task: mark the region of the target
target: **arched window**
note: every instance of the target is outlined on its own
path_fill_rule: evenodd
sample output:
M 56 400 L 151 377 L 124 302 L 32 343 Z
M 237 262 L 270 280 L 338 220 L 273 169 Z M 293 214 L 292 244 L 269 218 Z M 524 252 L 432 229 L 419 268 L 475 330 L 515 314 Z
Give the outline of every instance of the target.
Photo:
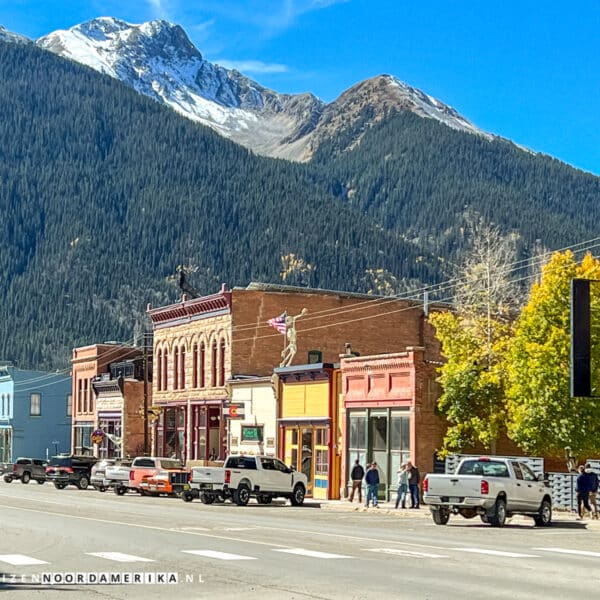
M 200 366 L 199 364 L 200 372 L 200 376 L 199 387 L 204 388 L 206 384 L 205 372 L 206 358 L 206 347 L 203 341 L 200 348 Z
M 173 382 L 173 389 L 176 390 L 179 388 L 179 349 L 177 346 L 174 348 L 173 359 L 173 369 L 174 373 Z
M 168 388 L 168 350 L 165 349 L 163 357 L 163 366 L 162 364 L 163 372 L 163 390 L 167 390 Z
M 185 346 L 182 346 L 180 350 L 180 389 L 186 389 L 186 378 L 185 363 L 186 353 Z
M 215 339 L 212 344 L 212 367 L 211 372 L 212 376 L 211 381 L 211 386 L 216 388 L 217 382 L 217 343 Z
M 198 350 L 198 344 L 194 343 L 193 347 L 192 370 L 192 387 L 197 389 L 198 385 L 198 361 L 199 357 Z
M 219 386 L 225 386 L 225 348 L 226 348 L 224 339 L 222 339 L 220 343 L 219 354 Z
M 157 390 L 160 391 L 162 390 L 162 351 L 160 348 L 157 353 L 157 361 L 156 363 L 158 367 L 157 370 Z

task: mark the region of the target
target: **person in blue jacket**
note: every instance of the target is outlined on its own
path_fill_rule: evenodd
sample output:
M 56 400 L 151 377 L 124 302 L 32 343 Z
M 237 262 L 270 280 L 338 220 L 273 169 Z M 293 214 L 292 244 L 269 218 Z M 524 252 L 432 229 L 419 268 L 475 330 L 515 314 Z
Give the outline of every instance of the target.
M 593 481 L 590 473 L 586 473 L 583 465 L 578 466 L 578 475 L 576 479 L 576 485 L 575 490 L 577 495 L 578 519 L 582 519 L 584 515 L 583 509 L 587 510 L 591 515 L 592 511 L 589 501 L 589 494 L 592 490 L 593 486 Z
M 373 462 L 369 467 L 366 473 L 365 478 L 366 485 L 367 491 L 366 498 L 366 502 L 365 506 L 368 507 L 371 500 L 374 507 L 378 507 L 378 500 L 377 495 L 379 483 L 379 474 L 377 468 L 377 463 Z

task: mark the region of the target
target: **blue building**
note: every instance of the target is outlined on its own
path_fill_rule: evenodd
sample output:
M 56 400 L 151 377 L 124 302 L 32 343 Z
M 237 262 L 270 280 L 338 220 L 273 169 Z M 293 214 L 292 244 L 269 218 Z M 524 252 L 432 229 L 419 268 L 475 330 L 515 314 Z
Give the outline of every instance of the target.
M 12 462 L 19 457 L 45 458 L 61 452 L 69 452 L 71 445 L 71 414 L 72 408 L 71 379 L 68 375 L 18 369 L 12 366 L 0 365 L 0 462 Z

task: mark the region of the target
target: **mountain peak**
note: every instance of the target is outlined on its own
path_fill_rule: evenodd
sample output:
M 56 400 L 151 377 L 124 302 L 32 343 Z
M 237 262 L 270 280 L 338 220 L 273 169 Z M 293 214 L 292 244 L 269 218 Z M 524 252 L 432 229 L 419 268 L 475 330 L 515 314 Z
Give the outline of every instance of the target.
M 398 111 L 408 110 L 422 117 L 434 119 L 450 127 L 491 138 L 448 106 L 387 73 L 358 83 L 344 92 L 333 102 L 327 105 L 311 94 L 287 95 L 269 90 L 235 70 L 229 70 L 205 60 L 181 27 L 163 20 L 156 20 L 136 25 L 109 17 L 100 17 L 67 30 L 54 32 L 38 40 L 38 45 L 58 54 L 77 61 L 120 80 L 137 91 L 169 106 L 180 114 L 213 128 L 222 135 L 260 154 L 300 161 L 308 161 L 321 142 L 367 119 L 360 131 Z M 351 144 L 360 143 L 360 134 Z

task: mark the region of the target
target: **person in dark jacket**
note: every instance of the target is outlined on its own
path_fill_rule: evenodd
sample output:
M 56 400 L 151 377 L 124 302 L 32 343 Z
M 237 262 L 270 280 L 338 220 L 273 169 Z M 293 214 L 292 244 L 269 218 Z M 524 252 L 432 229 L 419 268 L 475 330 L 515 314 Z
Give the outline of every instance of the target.
M 353 467 L 351 472 L 352 488 L 349 499 L 350 502 L 353 502 L 354 497 L 356 489 L 358 492 L 358 502 L 362 504 L 362 481 L 365 475 L 365 471 L 361 465 L 359 459 L 356 459 Z
M 420 505 L 420 496 L 419 492 L 420 474 L 418 468 L 408 461 L 407 466 L 409 473 L 409 480 L 408 480 L 411 504 L 410 509 L 419 509 Z
M 598 476 L 592 469 L 591 465 L 588 462 L 585 466 L 585 471 L 587 475 L 588 473 L 590 484 L 590 490 L 588 496 L 588 501 L 591 507 L 592 511 L 592 515 L 594 519 L 598 519 L 598 513 L 597 500 L 596 500 L 599 484 L 599 480 Z
M 378 500 L 377 495 L 379 483 L 379 474 L 377 469 L 377 465 L 374 461 L 369 467 L 365 476 L 365 480 L 367 489 L 366 502 L 365 506 L 368 507 L 371 500 L 374 507 L 378 507 Z
M 590 473 L 586 473 L 584 465 L 580 465 L 578 469 L 578 475 L 576 479 L 576 486 L 578 513 L 578 518 L 582 519 L 584 515 L 584 509 L 591 513 L 593 513 L 589 503 L 589 494 L 592 490 L 593 481 Z

